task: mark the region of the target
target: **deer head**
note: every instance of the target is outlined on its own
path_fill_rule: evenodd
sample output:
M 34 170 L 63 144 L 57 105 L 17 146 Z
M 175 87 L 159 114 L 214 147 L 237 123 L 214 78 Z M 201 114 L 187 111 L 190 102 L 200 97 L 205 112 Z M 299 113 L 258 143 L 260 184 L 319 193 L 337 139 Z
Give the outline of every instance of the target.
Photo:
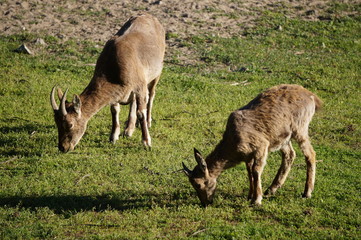
M 186 167 L 186 166 L 183 162 L 183 169 L 184 173 L 188 176 L 189 180 L 196 191 L 199 198 L 203 207 L 205 207 L 213 202 L 213 198 L 216 188 L 216 178 L 210 177 L 206 162 L 201 155 L 198 150 L 194 148 L 194 155 L 197 162 L 197 165 L 192 171 Z
M 56 87 L 53 87 L 50 97 L 50 101 L 54 112 L 54 116 L 55 120 L 58 130 L 58 147 L 60 151 L 65 152 L 72 151 L 75 147 L 83 135 L 86 129 L 87 121 L 82 117 L 81 110 L 81 101 L 78 95 L 74 95 L 74 99 L 71 103 L 66 100 L 68 89 L 63 94 L 60 88 L 58 88 L 58 97 L 60 101 L 60 105 L 58 106 L 55 99 L 55 91 Z

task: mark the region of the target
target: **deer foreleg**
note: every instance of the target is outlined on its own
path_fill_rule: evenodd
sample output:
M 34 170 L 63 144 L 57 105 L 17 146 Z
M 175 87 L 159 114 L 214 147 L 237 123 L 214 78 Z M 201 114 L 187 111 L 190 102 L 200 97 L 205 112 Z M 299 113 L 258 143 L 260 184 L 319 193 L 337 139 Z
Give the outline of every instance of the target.
M 259 148 L 255 154 L 254 161 L 252 168 L 253 181 L 253 195 L 251 203 L 257 205 L 261 205 L 262 199 L 262 190 L 261 177 L 265 164 L 266 166 L 266 161 L 268 153 L 268 144 L 264 144 L 265 146 Z
M 155 97 L 155 93 L 156 85 L 159 80 L 160 77 L 157 77 L 156 79 L 151 82 L 148 86 L 149 92 L 149 99 L 147 105 L 147 119 L 149 129 L 151 127 L 152 117 L 152 110 L 153 102 Z
M 118 103 L 114 104 L 112 104 L 110 108 L 111 108 L 112 120 L 112 128 L 110 136 L 110 142 L 114 143 L 119 139 L 120 129 L 119 116 L 120 108 L 120 104 Z
M 248 200 L 251 200 L 253 196 L 254 190 L 254 181 L 252 172 L 253 160 L 252 158 L 249 162 L 246 162 L 247 171 L 249 180 L 249 187 Z

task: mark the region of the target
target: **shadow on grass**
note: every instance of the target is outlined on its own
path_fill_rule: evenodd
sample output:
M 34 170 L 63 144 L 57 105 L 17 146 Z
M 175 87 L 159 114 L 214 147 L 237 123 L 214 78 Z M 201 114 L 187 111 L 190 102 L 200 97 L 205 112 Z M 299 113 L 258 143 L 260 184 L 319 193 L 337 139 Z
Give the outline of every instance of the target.
M 5 119 L 0 119 L 0 124 L 5 123 L 4 126 L 0 126 L 0 155 L 2 156 L 9 157 L 18 155 L 25 156 L 40 156 L 43 151 L 43 145 L 48 144 L 49 140 L 43 133 L 49 132 L 53 127 L 53 125 L 42 124 L 34 121 L 15 117 L 11 118 Z
M 31 132 L 36 131 L 43 131 L 47 129 L 50 129 L 55 127 L 55 125 L 50 124 L 46 124 L 40 123 L 32 119 L 27 119 L 16 117 L 12 117 L 8 118 L 0 119 L 0 122 L 5 123 L 5 126 L 1 127 L 0 126 L 1 133 L 6 134 L 13 133 L 26 132 L 30 134 Z
M 106 210 L 116 210 L 121 211 L 135 209 L 149 209 L 153 206 L 160 206 L 175 207 L 179 202 L 180 198 L 171 195 L 150 193 L 143 193 L 136 196 L 132 193 L 127 192 L 122 196 L 103 195 L 97 196 L 77 196 L 73 195 L 57 196 L 21 197 L 23 196 L 4 197 L 0 197 L 0 206 L 5 208 L 10 207 L 26 208 L 33 211 L 39 208 L 47 207 L 55 212 L 55 213 L 60 214 L 67 212 L 93 211 L 100 212 Z M 185 197 L 180 201 L 183 202 L 187 199 Z

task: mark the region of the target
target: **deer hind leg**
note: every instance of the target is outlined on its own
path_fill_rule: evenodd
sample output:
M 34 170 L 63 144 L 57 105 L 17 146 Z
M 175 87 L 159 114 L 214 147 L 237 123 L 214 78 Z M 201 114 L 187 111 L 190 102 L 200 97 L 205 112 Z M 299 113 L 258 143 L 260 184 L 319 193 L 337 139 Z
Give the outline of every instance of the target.
M 155 96 L 155 92 L 156 86 L 159 80 L 160 76 L 159 76 L 151 82 L 148 86 L 149 92 L 149 99 L 147 105 L 147 121 L 149 129 L 151 127 L 152 117 L 152 111 L 153 103 Z
M 267 190 L 264 195 L 273 195 L 284 183 L 288 175 L 291 168 L 293 162 L 296 156 L 294 149 L 293 149 L 291 141 L 289 141 L 288 144 L 283 146 L 280 150 L 281 150 L 282 158 L 282 162 L 277 174 L 271 185 Z
M 251 202 L 253 204 L 257 205 L 261 205 L 262 197 L 262 190 L 261 177 L 265 164 L 266 166 L 266 161 L 268 153 L 268 145 L 270 144 L 263 144 L 263 146 L 259 148 L 255 154 L 254 161 L 252 168 L 253 182 L 253 196 Z
M 305 198 L 311 198 L 311 195 L 314 188 L 316 169 L 316 154 L 312 146 L 308 137 L 308 136 L 300 140 L 298 140 L 299 145 L 303 154 L 304 154 L 307 167 L 307 174 L 304 192 L 302 196 Z
M 136 98 L 134 93 L 132 93 L 131 96 L 131 98 L 129 106 L 129 110 L 128 119 L 126 123 L 126 127 L 124 131 L 124 136 L 131 137 L 136 127 L 137 115 L 137 109 Z
M 120 131 L 119 115 L 120 109 L 120 104 L 118 103 L 114 104 L 113 103 L 110 107 L 112 116 L 112 128 L 109 140 L 110 142 L 114 143 L 119 139 Z
M 142 140 L 145 147 L 151 147 L 151 139 L 148 128 L 147 115 L 147 108 L 148 96 L 148 92 L 144 90 L 143 94 L 140 94 L 136 96 L 137 110 L 137 115 L 140 122 L 142 133 Z
M 248 200 L 251 200 L 253 196 L 254 192 L 254 181 L 252 172 L 253 160 L 252 158 L 250 161 L 246 162 L 247 171 L 249 180 L 249 185 L 250 185 L 249 187 Z

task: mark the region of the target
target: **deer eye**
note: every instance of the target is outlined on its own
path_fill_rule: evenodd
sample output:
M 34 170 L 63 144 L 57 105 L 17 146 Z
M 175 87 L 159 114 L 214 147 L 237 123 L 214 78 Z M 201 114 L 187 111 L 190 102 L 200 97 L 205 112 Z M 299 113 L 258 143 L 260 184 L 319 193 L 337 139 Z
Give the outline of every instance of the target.
M 71 129 L 75 126 L 74 125 L 73 123 L 67 123 L 65 124 L 66 128 Z

